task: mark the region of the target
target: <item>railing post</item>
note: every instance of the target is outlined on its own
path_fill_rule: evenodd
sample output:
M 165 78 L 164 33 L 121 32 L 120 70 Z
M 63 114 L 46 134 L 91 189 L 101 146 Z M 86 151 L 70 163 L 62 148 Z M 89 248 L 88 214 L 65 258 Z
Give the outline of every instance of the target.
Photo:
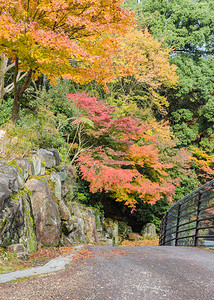
M 167 225 L 168 211 L 167 211 L 165 215 L 165 219 L 163 233 L 163 240 L 162 244 L 164 247 L 166 240 L 165 242 L 166 236 L 166 231 Z
M 200 220 L 199 219 L 201 208 L 201 204 L 202 192 L 203 194 L 202 190 L 200 190 L 198 196 L 197 212 L 196 225 L 195 234 L 194 241 L 194 245 L 195 247 L 198 246 L 198 240 L 199 224 Z
M 180 222 L 180 217 L 181 203 L 179 203 L 178 208 L 177 222 L 176 229 L 176 235 L 175 242 L 175 246 L 177 246 L 178 242 L 178 234 Z
M 160 231 L 159 242 L 159 246 L 162 246 L 163 232 L 163 225 L 164 219 L 162 219 L 160 227 Z
M 160 229 L 159 244 L 161 246 L 163 246 L 164 233 L 165 225 L 165 221 L 166 215 L 164 215 L 164 217 L 162 219 Z

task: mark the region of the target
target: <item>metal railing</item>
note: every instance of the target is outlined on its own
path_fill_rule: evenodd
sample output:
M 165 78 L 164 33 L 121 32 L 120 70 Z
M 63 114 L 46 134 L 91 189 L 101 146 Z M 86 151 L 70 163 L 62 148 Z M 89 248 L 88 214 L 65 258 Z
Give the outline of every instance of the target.
M 159 244 L 161 246 L 195 246 L 214 247 L 214 179 L 189 194 L 174 204 L 166 213 L 162 220 L 160 233 Z

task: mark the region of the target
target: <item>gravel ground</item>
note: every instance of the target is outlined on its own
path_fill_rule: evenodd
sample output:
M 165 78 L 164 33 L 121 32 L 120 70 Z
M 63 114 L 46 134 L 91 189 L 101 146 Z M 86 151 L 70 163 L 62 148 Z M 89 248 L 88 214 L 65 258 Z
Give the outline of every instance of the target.
M 66 270 L 41 276 L 23 280 L 23 281 L 0 285 L 0 299 L 33 300 L 45 299 L 100 300 L 106 299 L 129 300 L 157 300 L 167 299 L 174 300 L 214 300 L 214 251 L 194 248 L 178 247 L 91 247 L 83 248 L 81 253 L 69 266 Z

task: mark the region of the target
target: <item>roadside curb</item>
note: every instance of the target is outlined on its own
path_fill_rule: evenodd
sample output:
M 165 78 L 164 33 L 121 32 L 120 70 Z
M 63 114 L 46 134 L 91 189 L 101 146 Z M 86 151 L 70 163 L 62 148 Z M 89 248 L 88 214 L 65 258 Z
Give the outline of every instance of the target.
M 61 256 L 53 259 L 44 265 L 42 266 L 34 267 L 27 269 L 19 270 L 12 272 L 1 274 L 0 275 L 0 284 L 12 281 L 23 278 L 32 277 L 32 276 L 41 275 L 45 274 L 62 270 L 64 270 L 67 266 L 74 258 L 78 252 L 78 251 L 74 251 L 76 252 L 67 256 Z M 75 247 L 78 250 L 79 250 L 85 245 L 79 245 Z

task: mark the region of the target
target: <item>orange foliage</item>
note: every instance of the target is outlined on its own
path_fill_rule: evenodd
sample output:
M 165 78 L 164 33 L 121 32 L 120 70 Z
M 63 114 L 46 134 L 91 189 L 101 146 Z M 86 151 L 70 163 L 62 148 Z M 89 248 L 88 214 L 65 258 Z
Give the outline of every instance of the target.
M 150 95 L 151 102 L 160 108 L 163 106 L 169 106 L 166 98 L 159 95 L 157 91 L 161 86 L 168 87 L 172 87 L 176 85 L 178 77 L 175 72 L 177 68 L 176 66 L 169 63 L 169 53 L 174 49 L 170 48 L 164 48 L 158 40 L 151 36 L 147 29 L 143 31 L 130 27 L 129 31 L 124 35 L 119 37 L 120 45 L 119 51 L 114 56 L 114 66 L 115 78 L 119 78 L 129 76 L 133 77 L 130 81 L 130 90 L 133 91 L 139 84 L 143 84 L 144 88 L 147 88 Z
M 208 181 L 213 179 L 214 171 L 214 155 L 209 155 L 206 151 L 202 150 L 199 149 L 195 147 L 191 147 L 192 152 L 192 156 L 191 159 L 193 163 L 196 168 L 196 172 L 197 172 L 199 177 L 202 182 L 202 183 L 206 183 Z
M 90 190 L 92 193 L 104 191 L 112 194 L 117 201 L 123 202 L 133 208 L 138 198 L 153 204 L 166 194 L 170 199 L 174 191 L 175 187 L 168 179 L 167 169 L 174 166 L 171 164 L 164 164 L 160 159 L 158 150 L 155 139 L 151 139 L 152 134 L 150 131 L 152 126 L 142 124 L 140 120 L 130 117 L 113 118 L 114 109 L 105 105 L 100 101 L 85 94 L 72 94 L 67 97 L 73 100 L 76 106 L 82 109 L 82 115 L 93 121 L 93 128 L 89 127 L 85 129 L 85 133 L 89 140 L 93 138 L 93 142 L 102 146 L 95 146 L 82 152 L 78 159 L 80 171 L 83 179 L 87 180 L 90 184 Z M 81 122 L 81 119 L 77 119 L 74 123 Z
M 132 24 L 131 20 L 132 16 L 129 12 L 121 8 L 119 0 L 108 0 L 104 1 L 96 0 L 82 0 L 78 1 L 72 0 L 40 0 L 36 1 L 16 0 L 0 0 L 0 53 L 4 53 L 8 57 L 12 59 L 18 58 L 20 62 L 20 70 L 24 71 L 33 70 L 35 79 L 41 74 L 47 74 L 53 83 L 58 76 L 66 76 L 77 82 L 85 82 L 93 80 L 101 81 L 105 82 L 111 78 L 110 68 L 111 64 L 110 55 L 114 53 L 118 48 L 118 43 L 115 34 L 123 34 L 126 30 L 126 26 Z
M 141 239 L 143 240 L 138 240 L 132 241 L 128 240 L 124 240 L 119 246 L 123 247 L 127 247 L 144 246 L 158 246 L 159 244 L 159 239 L 147 240 L 149 239 Z
M 162 43 L 152 37 L 146 28 L 144 31 L 136 29 L 131 28 L 125 35 L 119 38 L 120 42 L 120 49 L 115 58 L 115 62 L 116 66 L 115 70 L 120 77 L 124 75 L 134 75 L 137 81 L 147 84 L 153 88 L 155 88 L 162 84 L 166 86 L 174 86 L 177 82 L 177 76 L 175 70 L 178 68 L 174 65 L 170 65 L 168 57 L 169 57 L 169 53 L 174 49 L 170 48 L 162 48 Z

